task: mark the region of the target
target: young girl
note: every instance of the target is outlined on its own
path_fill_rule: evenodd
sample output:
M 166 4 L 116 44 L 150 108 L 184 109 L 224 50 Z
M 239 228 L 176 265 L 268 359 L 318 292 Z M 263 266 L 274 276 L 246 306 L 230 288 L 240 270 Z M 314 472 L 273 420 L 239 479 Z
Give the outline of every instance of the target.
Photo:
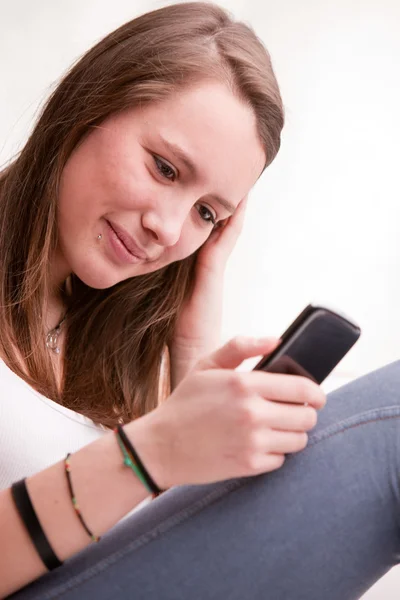
M 131 598 L 162 599 L 355 599 L 399 559 L 400 366 L 393 364 L 332 394 L 315 430 L 318 410 L 326 404 L 320 387 L 302 377 L 235 370 L 244 359 L 271 352 L 277 340 L 236 338 L 218 349 L 222 283 L 226 262 L 240 232 L 248 192 L 278 152 L 284 117 L 278 86 L 265 48 L 247 25 L 233 21 L 222 9 L 209 3 L 175 4 L 134 19 L 106 37 L 74 65 L 51 96 L 22 152 L 0 176 L 0 457 L 0 596 L 23 600 L 50 598 L 112 600 Z

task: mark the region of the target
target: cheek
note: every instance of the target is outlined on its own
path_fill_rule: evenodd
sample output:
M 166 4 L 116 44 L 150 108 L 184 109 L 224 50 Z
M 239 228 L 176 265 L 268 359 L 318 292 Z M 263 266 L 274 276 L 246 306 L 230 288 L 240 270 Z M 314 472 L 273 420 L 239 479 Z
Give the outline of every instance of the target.
M 82 177 L 80 171 L 74 169 L 73 163 L 69 163 L 64 170 L 60 181 L 58 201 L 57 200 L 59 225 L 63 229 L 68 230 L 68 234 L 73 230 L 78 228 L 85 219 L 92 206 L 91 188 L 87 181 Z
M 171 257 L 171 262 L 177 260 L 181 260 L 188 257 L 198 250 L 207 240 L 211 233 L 211 227 L 209 233 L 205 227 L 203 231 L 199 228 L 193 226 L 193 224 L 186 224 L 182 232 L 180 240 L 174 247 L 170 249 L 169 258 Z
M 152 182 L 147 169 L 144 157 L 140 150 L 131 144 L 129 150 L 126 148 L 125 139 L 116 140 L 113 147 L 104 150 L 96 166 L 97 170 L 97 186 L 98 196 L 107 210 L 129 210 L 133 208 L 142 208 L 146 203 L 146 197 L 152 196 Z
M 128 209 L 131 205 L 136 203 L 142 196 L 142 188 L 145 184 L 144 178 L 137 169 L 130 170 L 122 166 L 114 165 L 108 168 L 102 178 L 102 183 L 101 196 L 106 204 L 113 206 L 116 208 Z

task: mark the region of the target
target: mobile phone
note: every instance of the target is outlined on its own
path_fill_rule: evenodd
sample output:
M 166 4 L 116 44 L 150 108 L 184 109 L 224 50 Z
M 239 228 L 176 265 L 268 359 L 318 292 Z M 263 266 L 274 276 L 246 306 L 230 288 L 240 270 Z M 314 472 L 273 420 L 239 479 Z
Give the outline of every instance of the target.
M 325 306 L 317 306 L 309 304 L 300 314 L 284 333 L 281 337 L 281 342 L 271 354 L 262 358 L 252 370 L 261 370 L 269 372 L 299 375 L 307 377 L 319 384 L 327 377 L 357 341 L 362 333 L 359 326 L 345 315 Z

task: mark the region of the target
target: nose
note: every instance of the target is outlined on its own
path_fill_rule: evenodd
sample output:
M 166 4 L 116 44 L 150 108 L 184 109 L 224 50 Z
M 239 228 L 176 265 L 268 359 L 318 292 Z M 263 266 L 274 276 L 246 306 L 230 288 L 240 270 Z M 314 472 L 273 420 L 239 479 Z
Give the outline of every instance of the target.
M 158 214 L 154 211 L 148 211 L 142 215 L 142 226 L 151 234 L 153 238 L 160 246 L 167 247 L 175 245 L 178 242 L 181 235 L 184 222 L 186 218 L 186 215 L 177 213 L 177 211 L 170 211 L 168 215 L 162 214 Z

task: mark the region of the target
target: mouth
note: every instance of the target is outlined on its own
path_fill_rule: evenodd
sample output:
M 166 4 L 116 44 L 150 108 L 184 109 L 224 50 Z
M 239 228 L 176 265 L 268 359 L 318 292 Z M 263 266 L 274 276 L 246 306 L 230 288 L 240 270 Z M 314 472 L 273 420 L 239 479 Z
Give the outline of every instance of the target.
M 146 261 L 151 259 L 139 246 L 133 238 L 125 229 L 118 225 L 108 220 L 105 220 L 117 237 L 128 253 L 135 257 Z

